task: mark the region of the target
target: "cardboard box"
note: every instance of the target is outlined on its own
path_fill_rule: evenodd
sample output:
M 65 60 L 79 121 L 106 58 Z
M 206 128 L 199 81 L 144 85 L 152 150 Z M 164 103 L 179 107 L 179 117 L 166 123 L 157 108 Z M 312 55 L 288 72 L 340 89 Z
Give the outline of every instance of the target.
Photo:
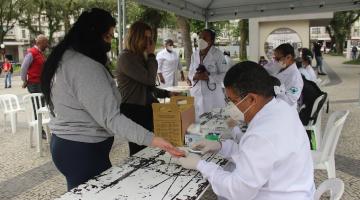
M 154 125 L 154 132 L 156 136 L 162 137 L 170 142 L 176 146 L 183 146 L 186 132 L 187 128 L 193 123 L 195 122 L 195 117 L 194 98 L 192 97 L 177 96 L 170 99 L 170 103 L 166 104 L 156 103 L 152 104 L 153 109 Z

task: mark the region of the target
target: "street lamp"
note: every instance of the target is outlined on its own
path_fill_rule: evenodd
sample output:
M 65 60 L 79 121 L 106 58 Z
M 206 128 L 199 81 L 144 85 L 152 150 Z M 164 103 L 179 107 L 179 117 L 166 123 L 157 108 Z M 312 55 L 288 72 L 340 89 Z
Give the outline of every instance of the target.
M 1 49 L 4 49 L 5 48 L 5 44 L 2 43 L 0 46 Z

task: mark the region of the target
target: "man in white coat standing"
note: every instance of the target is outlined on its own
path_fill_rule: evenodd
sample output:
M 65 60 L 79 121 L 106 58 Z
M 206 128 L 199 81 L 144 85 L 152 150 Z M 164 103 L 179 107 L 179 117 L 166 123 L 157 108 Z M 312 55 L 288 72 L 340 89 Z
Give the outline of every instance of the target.
M 215 32 L 209 29 L 204 29 L 199 35 L 199 49 L 194 52 L 191 58 L 191 63 L 188 77 L 191 81 L 192 87 L 190 90 L 191 96 L 194 96 L 195 100 L 195 107 L 196 119 L 198 120 L 199 115 L 210 111 L 214 108 L 220 108 L 225 106 L 225 96 L 222 89 L 222 84 L 225 74 L 228 69 L 228 65 L 222 52 L 214 46 L 215 38 L 216 37 Z
M 158 62 L 158 75 L 160 80 L 161 86 L 166 88 L 167 87 L 176 86 L 178 83 L 177 75 L 177 71 L 179 70 L 181 74 L 181 81 L 185 80 L 183 71 L 182 70 L 182 66 L 177 53 L 173 50 L 174 45 L 173 40 L 169 39 L 165 41 L 165 48 L 158 53 L 156 57 L 156 58 Z
M 216 141 L 204 140 L 194 144 L 191 148 L 201 150 L 203 154 L 208 153 L 219 153 L 235 166 L 230 172 L 225 170 L 217 164 L 203 160 L 197 154 L 187 154 L 186 157 L 179 158 L 179 164 L 188 169 L 197 169 L 210 183 L 214 192 L 222 199 L 235 200 L 312 200 L 315 191 L 313 162 L 310 150 L 309 141 L 305 130 L 298 116 L 297 112 L 281 99 L 275 98 L 274 86 L 278 85 L 279 81 L 267 73 L 262 66 L 254 62 L 246 61 L 233 66 L 226 74 L 224 83 L 229 100 L 233 102 L 238 109 L 239 114 L 243 115 L 248 127 L 238 143 L 233 140 Z

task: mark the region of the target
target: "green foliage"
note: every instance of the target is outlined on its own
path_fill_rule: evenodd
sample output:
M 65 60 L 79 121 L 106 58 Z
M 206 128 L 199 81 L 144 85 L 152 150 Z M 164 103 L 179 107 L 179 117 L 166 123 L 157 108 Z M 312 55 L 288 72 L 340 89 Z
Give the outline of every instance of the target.
M 209 22 L 208 24 L 208 28 L 213 30 L 214 31 L 215 31 L 217 37 L 219 37 L 221 33 L 223 28 L 229 24 L 229 21 L 220 21 L 218 22 Z M 190 22 L 190 28 L 191 32 L 198 33 L 205 29 L 205 23 L 204 21 L 194 20 L 196 19 L 191 19 Z
M 360 10 L 353 10 L 351 11 L 346 11 L 336 12 L 334 15 L 332 20 L 331 20 L 329 25 L 326 29 L 329 34 L 331 38 L 332 43 L 336 43 L 336 52 L 338 53 L 342 53 L 344 49 L 344 44 L 347 38 L 349 38 L 351 33 L 351 27 L 354 22 L 359 19 L 360 15 Z
M 7 33 L 13 28 L 21 13 L 22 13 L 23 7 L 23 1 L 19 0 L 0 0 L 0 44 L 3 43 L 4 38 Z
M 342 64 L 345 64 L 358 65 L 360 65 L 360 59 L 356 59 L 356 60 L 347 61 Z

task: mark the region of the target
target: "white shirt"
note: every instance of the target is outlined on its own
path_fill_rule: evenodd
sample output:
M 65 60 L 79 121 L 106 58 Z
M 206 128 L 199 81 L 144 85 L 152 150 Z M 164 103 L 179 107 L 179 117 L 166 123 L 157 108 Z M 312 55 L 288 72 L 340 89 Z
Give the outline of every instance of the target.
M 191 96 L 194 96 L 195 104 L 195 109 L 196 119 L 198 120 L 199 115 L 210 111 L 215 108 L 221 108 L 225 106 L 225 96 L 222 89 L 222 85 L 225 74 L 228 69 L 228 65 L 223 54 L 220 50 L 213 46 L 212 46 L 203 61 L 203 64 L 206 68 L 209 73 L 209 81 L 200 80 L 196 83 L 197 82 L 192 80 L 200 63 L 200 59 L 199 50 L 196 50 L 193 54 L 191 58 L 191 63 L 188 77 L 191 81 L 193 86 L 190 90 Z
M 158 62 L 158 73 L 162 73 L 163 76 L 166 83 L 161 85 L 163 87 L 167 87 L 176 86 L 178 81 L 176 75 L 177 70 L 181 71 L 182 70 L 182 66 L 179 60 L 179 58 L 176 52 L 175 51 L 169 52 L 168 52 L 166 48 L 162 50 L 157 54 L 156 58 Z
M 300 73 L 303 75 L 304 75 L 305 78 L 310 81 L 317 82 L 317 78 L 315 72 L 312 67 L 311 65 L 307 65 L 309 66 L 299 68 Z
M 315 191 L 314 180 L 314 172 L 308 137 L 296 111 L 283 101 L 274 98 L 261 109 L 250 122 L 246 133 L 242 136 L 239 145 L 232 140 L 227 140 L 222 143 L 222 148 L 219 153 L 225 157 L 232 160 L 237 167 L 231 172 L 225 171 L 219 166 L 214 163 L 208 162 L 201 160 L 197 166 L 197 168 L 210 183 L 214 192 L 219 196 L 232 200 L 312 200 Z
M 285 93 L 281 93 L 277 95 L 277 98 L 281 99 L 288 103 L 291 106 L 295 108 L 297 107 L 297 102 L 301 95 L 302 90 L 303 86 L 303 81 L 300 73 L 298 69 L 297 68 L 296 63 L 294 63 L 291 65 L 283 71 L 281 71 L 274 75 L 275 77 L 279 79 L 281 83 L 285 88 Z
M 230 69 L 234 64 L 230 56 L 226 55 L 224 55 L 226 62 L 228 66 L 227 68 Z

